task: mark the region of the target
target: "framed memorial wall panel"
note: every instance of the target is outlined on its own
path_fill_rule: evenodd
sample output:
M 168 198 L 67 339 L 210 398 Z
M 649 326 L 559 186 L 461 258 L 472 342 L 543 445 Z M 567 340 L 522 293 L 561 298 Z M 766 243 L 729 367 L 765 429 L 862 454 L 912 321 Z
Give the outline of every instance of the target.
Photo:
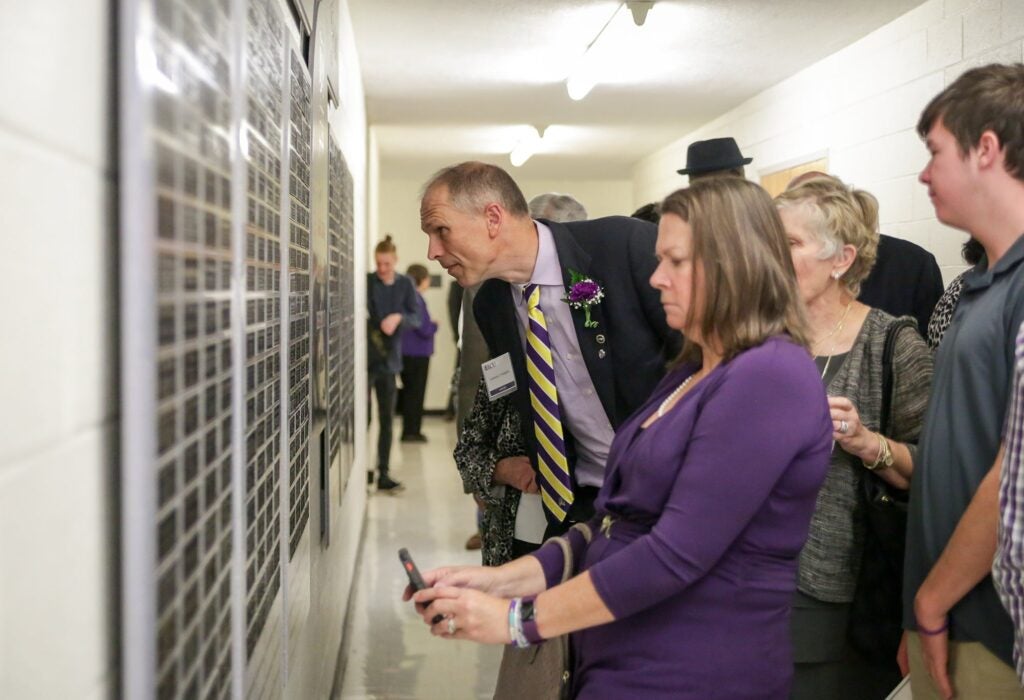
M 332 585 L 318 580 L 314 551 L 326 551 L 330 539 L 310 522 L 328 512 L 322 500 L 324 472 L 314 462 L 322 452 L 343 475 L 350 471 L 354 433 L 354 320 L 352 258 L 352 178 L 340 149 L 332 145 L 321 182 L 315 182 L 316 133 L 327 133 L 326 91 L 317 89 L 304 57 L 302 37 L 284 0 L 121 0 L 119 52 L 121 327 L 122 696 L 136 698 L 210 698 L 281 697 L 294 664 L 325 635 L 311 621 L 325 616 L 312 601 L 337 609 L 337 601 L 313 591 Z M 315 231 L 326 233 L 326 255 L 318 268 Z M 314 440 L 317 423 L 323 426 L 323 450 Z M 320 369 L 314 364 L 318 341 L 323 347 Z

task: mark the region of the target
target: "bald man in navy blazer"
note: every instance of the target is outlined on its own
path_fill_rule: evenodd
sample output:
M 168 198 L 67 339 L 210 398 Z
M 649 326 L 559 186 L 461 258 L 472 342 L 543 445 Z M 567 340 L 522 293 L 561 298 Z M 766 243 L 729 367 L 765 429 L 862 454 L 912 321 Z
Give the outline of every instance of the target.
M 493 482 L 515 486 L 525 493 L 536 492 L 538 461 L 525 351 L 527 318 L 524 290 L 527 284 L 540 285 L 540 302 L 550 337 L 567 458 L 574 498 L 565 520 L 558 520 L 550 510 L 540 510 L 540 499 L 522 498 L 516 526 L 518 557 L 547 536 L 564 531 L 571 523 L 590 519 L 614 431 L 649 395 L 682 345 L 682 336 L 667 326 L 657 291 L 648 284 L 655 265 L 656 228 L 649 223 L 621 216 L 563 224 L 530 218 L 525 198 L 511 177 L 497 166 L 469 161 L 440 171 L 425 186 L 421 206 L 421 227 L 429 238 L 428 258 L 438 261 L 464 288 L 483 282 L 474 301 L 474 314 L 493 359 L 509 354 L 517 388 L 511 396 L 520 418 L 528 455 L 497 463 Z M 603 298 L 588 309 L 572 308 L 563 301 L 576 273 L 601 285 Z M 532 525 L 523 514 L 526 508 L 533 508 Z M 520 537 L 520 531 L 533 531 L 533 537 Z

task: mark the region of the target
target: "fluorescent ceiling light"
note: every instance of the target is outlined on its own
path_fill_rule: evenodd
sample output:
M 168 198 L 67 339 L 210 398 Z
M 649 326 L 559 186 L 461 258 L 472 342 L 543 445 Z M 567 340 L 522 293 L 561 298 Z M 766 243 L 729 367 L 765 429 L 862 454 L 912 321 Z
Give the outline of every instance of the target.
M 523 127 L 523 134 L 520 139 L 510 153 L 510 158 L 511 164 L 515 167 L 520 167 L 539 150 L 543 138 L 542 134 L 536 127 L 530 126 Z
M 588 51 L 582 58 L 573 72 L 566 81 L 567 92 L 571 99 L 578 101 L 583 99 L 591 91 L 598 81 L 600 71 L 595 60 L 588 60 L 588 56 L 592 58 L 594 54 Z
M 580 58 L 566 80 L 567 93 L 574 100 L 582 100 L 593 88 L 599 82 L 624 60 L 623 51 L 628 55 L 630 40 L 644 20 L 653 2 L 623 2 L 618 5 L 610 18 L 601 29 Z M 629 18 L 630 12 L 625 11 L 628 5 L 633 14 L 632 22 Z

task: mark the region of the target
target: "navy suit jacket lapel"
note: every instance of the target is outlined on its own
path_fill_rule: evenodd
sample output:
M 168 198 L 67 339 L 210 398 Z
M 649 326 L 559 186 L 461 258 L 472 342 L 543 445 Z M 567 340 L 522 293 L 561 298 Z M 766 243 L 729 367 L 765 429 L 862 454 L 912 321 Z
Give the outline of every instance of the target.
M 582 310 L 570 310 L 580 349 L 590 377 L 607 416 L 613 427 L 618 425 L 615 409 L 615 387 L 612 361 L 609 352 L 610 338 L 601 303 L 591 307 L 591 319 L 598 324 L 596 328 L 585 328 L 585 315 Z M 562 272 L 564 289 L 568 290 L 571 286 L 570 268 L 586 276 L 590 267 L 590 257 L 564 225 L 544 220 L 544 223 L 551 229 Z M 605 343 L 601 344 L 597 342 L 598 334 L 605 338 Z M 603 280 L 595 279 L 598 283 L 603 285 Z M 603 350 L 604 355 L 603 360 L 600 355 Z

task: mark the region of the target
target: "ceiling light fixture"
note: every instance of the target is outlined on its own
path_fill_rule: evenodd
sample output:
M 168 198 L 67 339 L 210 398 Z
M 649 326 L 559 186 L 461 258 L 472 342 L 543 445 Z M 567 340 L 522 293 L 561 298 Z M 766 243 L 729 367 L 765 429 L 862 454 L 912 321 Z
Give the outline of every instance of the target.
M 515 167 L 520 167 L 531 157 L 538 151 L 542 143 L 544 133 L 547 129 L 539 129 L 533 126 L 524 127 L 522 136 L 510 153 L 510 158 L 511 164 Z
M 571 99 L 578 101 L 586 97 L 600 79 L 605 70 L 605 62 L 612 59 L 607 48 L 597 47 L 598 42 L 608 29 L 622 12 L 624 8 L 628 8 L 632 14 L 634 24 L 638 27 L 643 25 L 654 0 L 637 0 L 620 3 L 607 21 L 589 45 L 566 80 L 566 88 Z
M 625 3 L 631 11 L 635 25 L 639 27 L 645 23 L 647 15 L 650 9 L 654 5 L 654 0 L 632 0 Z

